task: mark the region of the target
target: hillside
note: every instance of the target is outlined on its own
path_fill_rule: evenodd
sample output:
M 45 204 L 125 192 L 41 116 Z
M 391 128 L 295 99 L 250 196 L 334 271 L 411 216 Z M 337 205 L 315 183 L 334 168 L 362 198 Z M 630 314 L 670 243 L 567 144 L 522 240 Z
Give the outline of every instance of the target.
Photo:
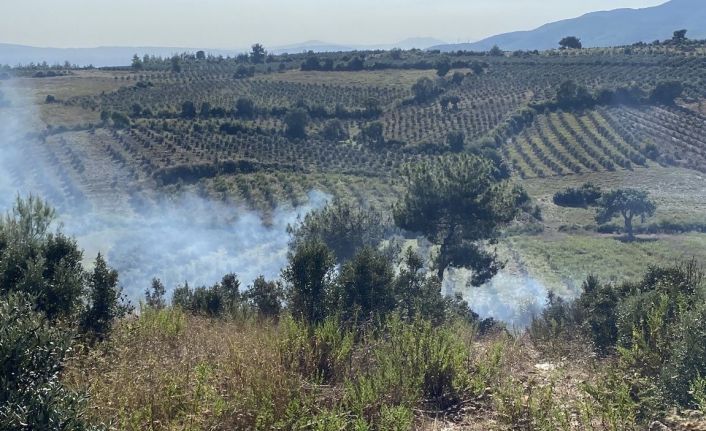
M 558 41 L 569 34 L 579 37 L 585 47 L 601 47 L 629 45 L 638 42 L 651 42 L 655 40 L 664 40 L 670 38 L 674 30 L 685 29 L 689 31 L 688 36 L 693 39 L 706 39 L 706 2 L 699 0 L 672 0 L 662 5 L 640 9 L 621 9 L 589 13 L 580 17 L 546 24 L 534 30 L 513 32 L 490 37 L 474 43 L 438 45 L 431 48 L 446 52 L 459 50 L 478 51 L 486 51 L 496 45 L 505 51 L 526 50 L 544 50 L 558 47 Z

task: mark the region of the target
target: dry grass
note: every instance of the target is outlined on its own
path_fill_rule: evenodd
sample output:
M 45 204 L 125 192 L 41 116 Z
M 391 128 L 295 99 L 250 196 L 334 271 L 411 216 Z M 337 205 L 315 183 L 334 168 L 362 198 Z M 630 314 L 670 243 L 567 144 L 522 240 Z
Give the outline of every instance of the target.
M 420 397 L 409 405 L 403 400 L 417 391 L 400 383 L 410 375 L 392 367 L 380 375 L 375 372 L 386 361 L 382 353 L 397 349 L 413 332 L 377 341 L 364 337 L 328 381 L 311 374 L 312 356 L 301 355 L 296 342 L 308 332 L 287 318 L 279 323 L 246 318 L 224 321 L 188 316 L 174 309 L 159 312 L 147 311 L 140 317 L 121 322 L 111 341 L 86 355 L 81 355 L 71 363 L 64 380 L 73 387 L 86 390 L 90 396 L 90 417 L 97 422 L 109 423 L 112 429 L 128 430 L 339 429 L 506 430 L 512 429 L 545 430 L 633 429 L 631 423 L 612 428 L 602 423 L 600 410 L 583 389 L 584 381 L 600 384 L 601 366 L 609 365 L 585 354 L 582 349 L 562 350 L 562 357 L 551 350 L 537 348 L 528 338 L 500 334 L 465 344 L 465 396 L 449 408 L 440 411 Z M 451 330 L 459 340 L 470 336 L 470 328 L 461 326 Z

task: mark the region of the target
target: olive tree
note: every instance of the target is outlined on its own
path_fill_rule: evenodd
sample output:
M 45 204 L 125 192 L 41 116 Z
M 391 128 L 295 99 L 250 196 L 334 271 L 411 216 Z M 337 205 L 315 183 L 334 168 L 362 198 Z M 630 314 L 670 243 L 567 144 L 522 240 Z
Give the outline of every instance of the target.
M 602 198 L 598 201 L 598 208 L 596 216 L 597 223 L 606 223 L 618 216 L 622 216 L 625 224 L 625 230 L 630 240 L 634 240 L 633 223 L 634 216 L 640 217 L 642 222 L 648 217 L 653 216 L 656 210 L 656 203 L 650 199 L 647 192 L 633 189 L 619 189 L 603 194 Z

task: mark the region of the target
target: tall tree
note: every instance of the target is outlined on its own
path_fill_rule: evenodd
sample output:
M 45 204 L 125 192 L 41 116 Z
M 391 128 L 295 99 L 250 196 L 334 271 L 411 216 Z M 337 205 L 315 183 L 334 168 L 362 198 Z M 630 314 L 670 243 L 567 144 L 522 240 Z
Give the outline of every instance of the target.
M 366 245 L 352 259 L 343 266 L 338 282 L 339 286 L 339 309 L 343 312 L 346 318 L 360 320 L 364 320 L 374 316 L 382 316 L 389 312 L 395 307 L 394 272 L 391 264 L 384 254 L 372 247 Z
M 365 246 L 376 246 L 382 241 L 386 230 L 390 227 L 388 222 L 379 211 L 374 208 L 365 209 L 356 204 L 341 200 L 335 200 L 321 209 L 308 213 L 300 224 L 287 228 L 292 237 L 290 247 L 294 249 L 298 246 L 314 240 L 322 241 L 334 253 L 337 263 L 341 264 L 353 257 L 357 250 Z
M 682 83 L 678 81 L 660 81 L 652 91 L 650 97 L 652 101 L 669 105 L 673 105 L 676 99 L 682 95 L 684 88 Z
M 133 70 L 142 70 L 143 68 L 143 62 L 137 54 L 135 54 L 132 59 L 132 61 L 131 66 Z
M 267 56 L 267 53 L 263 45 L 257 43 L 251 46 L 250 60 L 254 64 L 259 64 L 264 63 Z
M 145 290 L 145 297 L 146 305 L 154 309 L 161 309 L 165 307 L 166 303 L 165 299 L 166 289 L 164 285 L 161 280 L 157 278 L 153 278 L 151 284 L 150 288 Z
M 435 264 L 440 280 L 448 267 L 463 267 L 473 270 L 472 284 L 479 285 L 493 277 L 502 266 L 495 253 L 487 250 L 484 246 L 485 241 L 493 242 L 497 236 L 499 228 L 514 219 L 518 212 L 518 207 L 528 198 L 521 189 L 508 181 L 501 178 L 501 174 L 491 161 L 474 155 L 463 154 L 443 157 L 433 162 L 427 161 L 407 168 L 404 174 L 407 191 L 394 207 L 394 219 L 399 227 L 415 232 L 420 232 L 429 240 L 440 247 Z
M 100 252 L 96 258 L 94 270 L 87 277 L 87 285 L 89 293 L 89 300 L 82 321 L 83 330 L 101 340 L 108 336 L 115 320 L 124 316 L 130 310 L 130 306 L 125 302 L 118 284 L 118 272 L 108 266 Z
M 296 108 L 289 111 L 285 116 L 284 120 L 286 127 L 285 134 L 291 138 L 306 138 L 307 134 L 306 130 L 309 120 L 308 113 L 304 109 Z
M 634 216 L 640 217 L 642 222 L 648 217 L 653 216 L 656 210 L 656 203 L 650 199 L 648 192 L 632 189 L 619 189 L 604 194 L 598 202 L 599 207 L 596 216 L 597 223 L 607 223 L 615 217 L 621 215 L 624 220 L 626 232 L 630 240 L 634 240 L 633 223 Z
M 561 49 L 580 49 L 582 48 L 582 44 L 579 38 L 578 38 L 574 36 L 567 36 L 562 39 L 559 43 Z
M 14 206 L 0 222 L 0 294 L 19 292 L 31 295 L 35 302 L 36 309 L 44 313 L 50 319 L 75 317 L 80 308 L 83 291 L 83 282 L 84 272 L 81 264 L 83 256 L 74 239 L 68 237 L 59 232 L 51 232 L 50 228 L 57 217 L 51 205 L 40 199 L 31 195 L 27 199 L 17 198 Z
M 678 43 L 683 42 L 688 38 L 686 38 L 687 30 L 683 29 L 681 30 L 674 31 L 673 36 L 673 41 Z
M 293 314 L 311 323 L 319 323 L 325 319 L 329 311 L 335 263 L 334 255 L 322 241 L 316 239 L 299 245 L 289 257 L 289 263 L 283 272 L 282 277 L 287 284 L 289 306 Z
M 260 276 L 254 281 L 253 286 L 247 291 L 247 297 L 260 316 L 267 317 L 275 317 L 279 315 L 282 306 L 281 303 L 283 295 L 283 290 L 281 286 L 278 282 L 270 281 L 266 281 L 264 277 Z

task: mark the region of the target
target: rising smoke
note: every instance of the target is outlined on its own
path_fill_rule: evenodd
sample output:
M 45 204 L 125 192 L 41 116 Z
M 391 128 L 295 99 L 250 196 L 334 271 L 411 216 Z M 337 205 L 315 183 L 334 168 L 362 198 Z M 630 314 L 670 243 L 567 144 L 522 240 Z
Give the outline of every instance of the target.
M 106 256 L 109 263 L 119 271 L 121 284 L 130 298 L 137 301 L 154 276 L 160 278 L 170 290 L 185 281 L 194 286 L 213 284 L 227 273 L 234 272 L 245 285 L 260 275 L 275 279 L 285 264 L 289 239 L 286 228 L 310 210 L 324 206 L 330 197 L 321 192 L 311 190 L 307 204 L 299 207 L 281 206 L 275 209 L 267 224 L 263 224 L 261 215 L 243 207 L 205 199 L 193 193 L 185 193 L 177 197 L 151 196 L 136 189 L 127 200 L 115 195 L 115 201 L 130 201 L 122 208 L 117 208 L 113 202 L 99 202 L 88 192 L 84 194 L 64 175 L 54 173 L 58 166 L 51 166 L 44 156 L 42 144 L 32 137 L 42 130 L 38 122 L 38 107 L 29 95 L 11 81 L 3 81 L 0 87 L 9 106 L 0 107 L 0 208 L 8 210 L 18 192 L 22 196 L 32 193 L 43 197 L 58 209 L 63 231 L 76 237 L 88 260 L 93 259 L 99 251 Z M 111 196 L 99 198 L 111 200 Z

